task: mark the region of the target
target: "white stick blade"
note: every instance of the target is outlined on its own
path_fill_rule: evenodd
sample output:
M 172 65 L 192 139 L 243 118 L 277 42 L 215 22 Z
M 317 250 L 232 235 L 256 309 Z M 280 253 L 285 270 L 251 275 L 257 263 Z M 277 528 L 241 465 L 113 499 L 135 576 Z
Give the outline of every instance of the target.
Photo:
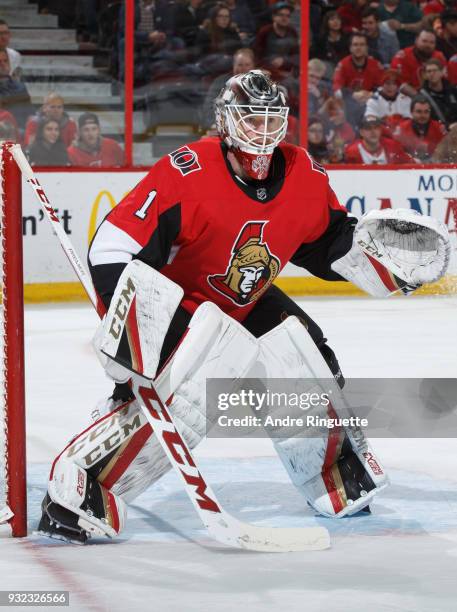
M 323 550 L 330 547 L 330 539 L 329 532 L 324 527 L 296 528 L 282 528 L 257 526 L 237 521 L 225 513 L 223 520 L 215 524 L 207 525 L 209 531 L 213 537 L 224 544 L 248 550 L 263 552 L 294 552 Z

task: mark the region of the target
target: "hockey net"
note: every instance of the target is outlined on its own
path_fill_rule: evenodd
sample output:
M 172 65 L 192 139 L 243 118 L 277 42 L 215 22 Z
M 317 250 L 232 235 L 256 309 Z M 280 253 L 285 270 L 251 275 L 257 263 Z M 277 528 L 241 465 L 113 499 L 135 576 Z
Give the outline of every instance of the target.
M 25 426 L 23 301 L 21 174 L 11 155 L 11 148 L 14 144 L 0 141 L 0 263 L 1 285 L 0 308 L 0 523 L 10 523 L 13 536 L 26 536 Z

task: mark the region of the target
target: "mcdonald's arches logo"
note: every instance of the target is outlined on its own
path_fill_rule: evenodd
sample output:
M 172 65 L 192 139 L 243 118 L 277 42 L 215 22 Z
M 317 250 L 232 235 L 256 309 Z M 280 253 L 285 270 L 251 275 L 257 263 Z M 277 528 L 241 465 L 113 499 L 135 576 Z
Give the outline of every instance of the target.
M 98 226 L 106 215 L 117 205 L 116 200 L 109 190 L 102 190 L 97 195 L 93 203 L 89 220 L 88 231 L 88 245 L 90 245 Z M 101 208 L 103 216 L 98 215 Z M 129 192 L 127 191 L 123 197 L 125 197 Z

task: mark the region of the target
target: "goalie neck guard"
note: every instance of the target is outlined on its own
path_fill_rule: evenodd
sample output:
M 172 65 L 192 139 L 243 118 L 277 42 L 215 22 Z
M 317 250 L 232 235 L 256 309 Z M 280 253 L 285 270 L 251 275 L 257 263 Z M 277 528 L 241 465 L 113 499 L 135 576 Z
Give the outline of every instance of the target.
M 267 177 L 274 149 L 284 139 L 287 129 L 287 122 L 288 110 L 285 97 L 276 84 L 265 74 L 259 70 L 252 71 L 232 77 L 227 82 L 215 102 L 216 110 L 216 124 L 219 135 L 233 152 L 243 169 L 250 178 L 261 181 Z

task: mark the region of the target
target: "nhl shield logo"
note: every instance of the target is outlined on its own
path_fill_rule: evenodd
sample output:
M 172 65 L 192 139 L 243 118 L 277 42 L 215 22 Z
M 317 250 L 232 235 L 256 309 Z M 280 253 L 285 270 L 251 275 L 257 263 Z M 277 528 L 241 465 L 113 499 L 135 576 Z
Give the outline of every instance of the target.
M 211 287 L 229 299 L 238 306 L 244 306 L 256 300 L 272 283 L 280 271 L 281 265 L 280 259 L 271 253 L 267 243 L 263 241 L 263 229 L 268 221 L 249 221 L 243 227 L 235 241 L 232 248 L 232 254 L 226 270 L 225 274 L 216 274 L 206 277 Z
M 260 188 L 256 190 L 257 199 L 258 199 L 262 201 L 266 199 L 267 197 L 267 192 L 266 188 Z

